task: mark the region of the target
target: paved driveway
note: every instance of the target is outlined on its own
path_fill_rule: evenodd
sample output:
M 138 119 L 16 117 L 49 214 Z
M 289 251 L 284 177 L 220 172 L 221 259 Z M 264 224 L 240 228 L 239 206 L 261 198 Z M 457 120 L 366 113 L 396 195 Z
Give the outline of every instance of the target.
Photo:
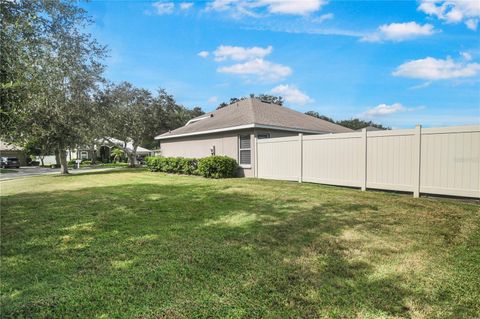
M 18 169 L 13 168 L 11 169 L 7 169 L 5 173 L 0 173 L 0 180 L 7 180 L 20 178 L 32 176 L 54 174 L 60 174 L 60 168 L 51 169 L 53 168 L 35 167 L 22 167 Z M 118 169 L 120 168 L 94 168 L 84 167 L 86 168 L 74 169 L 69 169 L 69 173 L 75 174 L 94 171 L 101 171 Z

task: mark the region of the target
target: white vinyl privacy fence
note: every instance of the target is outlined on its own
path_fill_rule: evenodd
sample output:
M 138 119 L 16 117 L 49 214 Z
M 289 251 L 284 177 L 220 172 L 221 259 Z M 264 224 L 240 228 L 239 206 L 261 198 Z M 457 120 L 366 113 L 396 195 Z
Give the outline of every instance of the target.
M 480 126 L 471 126 L 436 128 L 422 128 L 418 126 L 414 129 L 408 129 L 381 131 L 366 131 L 336 134 L 310 135 L 256 140 L 255 164 L 255 176 L 260 178 L 311 182 L 326 184 L 358 187 L 364 190 L 368 188 L 413 192 L 416 198 L 421 193 L 474 197 L 480 197 Z

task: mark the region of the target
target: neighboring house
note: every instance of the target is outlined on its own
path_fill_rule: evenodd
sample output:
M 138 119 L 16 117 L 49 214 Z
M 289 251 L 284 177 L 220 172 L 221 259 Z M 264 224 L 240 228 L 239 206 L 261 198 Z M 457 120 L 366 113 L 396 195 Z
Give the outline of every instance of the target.
M 85 146 L 79 147 L 75 149 L 71 149 L 67 150 L 67 161 L 79 159 L 84 160 L 92 160 L 94 155 L 99 162 L 110 162 L 111 156 L 111 148 L 122 145 L 123 147 L 123 141 L 109 137 L 108 142 L 106 139 L 98 140 L 95 142 L 93 153 L 90 146 Z M 148 149 L 141 147 L 137 147 L 137 157 L 141 158 L 152 155 L 155 153 Z M 45 165 L 55 164 L 56 160 L 54 155 L 49 155 L 44 158 Z M 133 149 L 132 143 L 127 143 L 127 149 Z
M 114 138 L 105 138 L 98 141 L 102 146 L 103 147 L 111 147 L 109 148 L 116 146 L 122 148 L 123 148 L 125 142 Z M 154 155 L 155 151 L 151 150 L 139 146 L 138 145 L 136 155 L 137 153 L 137 157 L 141 157 L 141 158 Z M 126 146 L 127 151 L 133 151 L 133 144 L 129 141 Z
M 240 164 L 240 176 L 253 176 L 254 162 L 254 137 L 260 139 L 277 137 L 294 136 L 300 133 L 307 134 L 319 134 L 352 132 L 351 129 L 298 112 L 283 106 L 263 102 L 254 98 L 249 98 L 195 118 L 191 120 L 184 126 L 163 134 L 156 136 L 155 139 L 160 141 L 161 155 L 166 157 L 175 156 L 198 158 L 214 155 L 225 155 L 236 159 Z
M 25 166 L 27 164 L 26 161 L 26 156 L 23 148 L 14 144 L 7 143 L 2 141 L 0 141 L 0 157 L 15 157 L 19 159 L 20 163 L 21 166 Z

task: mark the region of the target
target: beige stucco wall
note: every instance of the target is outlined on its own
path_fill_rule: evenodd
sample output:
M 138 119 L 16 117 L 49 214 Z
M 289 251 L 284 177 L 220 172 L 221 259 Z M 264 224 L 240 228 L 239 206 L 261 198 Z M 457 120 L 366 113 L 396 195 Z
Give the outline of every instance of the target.
M 263 133 L 270 133 L 270 138 L 297 135 L 298 133 L 292 132 L 271 130 L 259 129 L 250 129 L 248 130 L 243 130 L 210 134 L 198 136 L 192 136 L 180 138 L 173 138 L 160 141 L 161 156 L 170 157 L 181 157 L 200 158 L 210 156 L 212 147 L 215 147 L 215 154 L 229 156 L 239 161 L 238 156 L 238 135 L 250 134 L 251 140 L 251 165 L 241 167 L 239 171 L 239 176 L 254 177 L 255 155 L 254 136 Z

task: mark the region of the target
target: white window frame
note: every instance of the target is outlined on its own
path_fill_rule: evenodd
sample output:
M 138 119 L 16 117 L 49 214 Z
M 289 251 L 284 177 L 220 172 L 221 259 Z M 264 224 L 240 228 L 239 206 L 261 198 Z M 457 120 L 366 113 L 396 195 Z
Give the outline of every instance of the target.
M 251 168 L 252 162 L 252 150 L 251 135 L 249 134 L 239 134 L 238 137 L 238 162 L 240 167 L 245 168 Z M 241 151 L 250 151 L 250 163 L 248 164 L 243 164 L 239 161 L 241 161 Z M 244 136 L 248 136 L 249 138 L 250 147 L 248 148 L 241 148 L 241 137 L 246 137 Z

